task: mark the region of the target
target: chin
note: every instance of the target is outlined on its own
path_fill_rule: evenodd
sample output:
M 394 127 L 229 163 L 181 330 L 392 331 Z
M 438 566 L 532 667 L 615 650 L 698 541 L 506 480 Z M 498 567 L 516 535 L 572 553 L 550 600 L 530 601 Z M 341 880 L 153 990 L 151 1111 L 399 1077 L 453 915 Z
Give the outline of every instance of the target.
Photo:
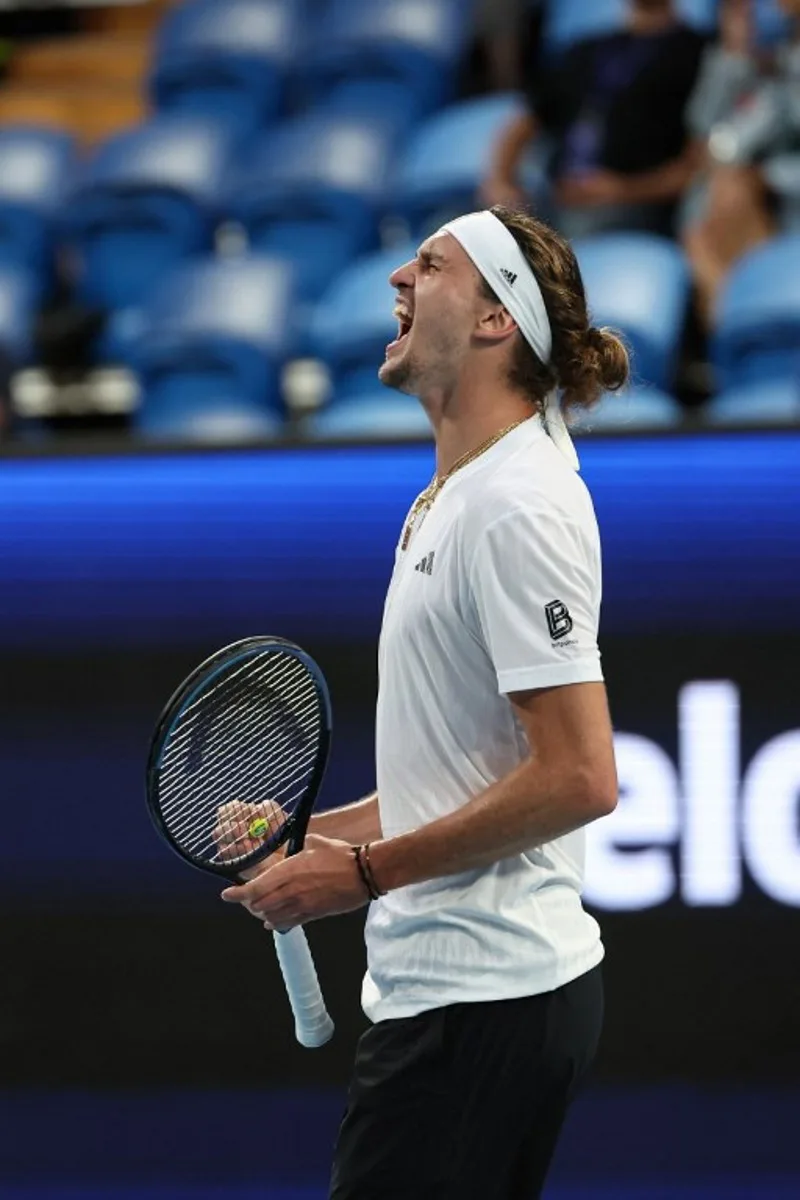
M 415 393 L 411 378 L 413 371 L 412 365 L 404 357 L 386 360 L 381 366 L 378 372 L 378 379 L 386 387 L 413 395 Z

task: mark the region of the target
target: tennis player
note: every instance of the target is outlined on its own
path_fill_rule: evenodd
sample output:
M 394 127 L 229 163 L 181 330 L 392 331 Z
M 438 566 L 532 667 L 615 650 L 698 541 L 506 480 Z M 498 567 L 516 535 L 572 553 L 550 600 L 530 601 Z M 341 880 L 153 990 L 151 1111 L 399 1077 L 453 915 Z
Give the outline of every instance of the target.
M 420 397 L 436 436 L 436 476 L 412 507 L 398 543 L 380 639 L 376 743 L 377 792 L 359 803 L 314 817 L 304 851 L 223 892 L 271 927 L 282 929 L 371 903 L 366 926 L 367 968 L 361 1001 L 372 1024 L 360 1042 L 333 1169 L 331 1200 L 532 1200 L 540 1195 L 569 1101 L 595 1053 L 602 1021 L 601 941 L 597 923 L 581 907 L 584 825 L 611 812 L 618 797 L 612 738 L 597 641 L 601 586 L 600 548 L 595 515 L 558 402 L 579 408 L 626 382 L 627 352 L 614 334 L 590 326 L 580 272 L 570 246 L 542 222 L 496 207 L 457 219 L 426 240 L 415 258 L 393 272 L 400 330 L 379 372 L 383 384 Z

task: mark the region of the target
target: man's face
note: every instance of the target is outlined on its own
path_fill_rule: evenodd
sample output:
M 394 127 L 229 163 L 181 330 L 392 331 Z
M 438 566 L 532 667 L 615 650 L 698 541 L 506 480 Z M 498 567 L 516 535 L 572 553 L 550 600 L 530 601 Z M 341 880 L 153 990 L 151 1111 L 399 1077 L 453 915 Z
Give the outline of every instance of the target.
M 412 395 L 422 395 L 435 389 L 448 389 L 454 385 L 463 367 L 475 323 L 479 294 L 479 275 L 458 243 L 448 233 L 436 233 L 421 246 L 416 258 L 398 268 L 389 279 L 398 294 L 395 314 L 400 322 L 399 337 L 387 347 L 385 360 L 379 371 L 379 378 L 385 385 Z

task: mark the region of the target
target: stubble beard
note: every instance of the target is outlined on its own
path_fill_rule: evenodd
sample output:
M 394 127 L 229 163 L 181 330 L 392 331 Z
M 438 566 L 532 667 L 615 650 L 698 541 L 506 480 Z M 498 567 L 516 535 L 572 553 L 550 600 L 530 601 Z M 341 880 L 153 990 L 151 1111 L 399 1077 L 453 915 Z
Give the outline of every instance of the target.
M 412 355 L 405 355 L 397 361 L 388 360 L 383 363 L 378 374 L 380 382 L 385 386 L 406 394 L 415 395 L 416 391 L 415 383 L 419 373 Z
M 456 372 L 456 365 L 462 350 L 455 335 L 446 329 L 432 329 L 421 348 L 408 348 L 399 358 L 386 360 L 379 370 L 379 379 L 386 386 L 401 392 L 421 399 L 432 391 L 439 389 L 447 390 Z

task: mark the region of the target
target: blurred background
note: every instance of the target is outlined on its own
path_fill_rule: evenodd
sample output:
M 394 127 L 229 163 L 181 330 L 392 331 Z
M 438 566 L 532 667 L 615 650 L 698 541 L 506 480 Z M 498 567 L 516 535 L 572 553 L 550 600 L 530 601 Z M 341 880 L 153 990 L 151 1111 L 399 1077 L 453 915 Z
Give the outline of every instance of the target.
M 608 1019 L 600 1060 L 566 1130 L 548 1195 L 553 1200 L 787 1200 L 800 1197 L 800 286 L 800 4 L 788 0 L 199 0 L 25 5 L 0 10 L 0 1094 L 0 1200 L 321 1200 L 360 1017 L 361 915 L 310 929 L 338 1036 L 316 1053 L 297 1047 L 269 939 L 249 917 L 222 907 L 215 883 L 184 868 L 158 841 L 145 816 L 142 772 L 151 728 L 165 699 L 190 668 L 224 642 L 261 631 L 299 640 L 318 658 L 332 685 L 336 735 L 323 803 L 342 804 L 372 789 L 376 635 L 400 521 L 434 467 L 429 429 L 415 400 L 379 389 L 375 371 L 395 330 L 387 276 L 441 220 L 487 202 L 527 203 L 574 239 L 596 322 L 621 329 L 633 353 L 634 380 L 624 394 L 606 398 L 575 431 L 605 542 L 604 659 L 617 738 L 622 802 L 591 834 L 586 898 L 606 934 Z

